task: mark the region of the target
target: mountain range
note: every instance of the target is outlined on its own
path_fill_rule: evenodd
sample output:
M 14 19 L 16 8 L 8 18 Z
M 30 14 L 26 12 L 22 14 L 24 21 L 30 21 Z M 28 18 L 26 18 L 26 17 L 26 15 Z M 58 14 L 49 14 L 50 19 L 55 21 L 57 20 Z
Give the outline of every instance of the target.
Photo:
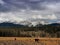
M 24 25 L 20 24 L 9 23 L 7 22 L 2 22 L 4 23 L 0 23 L 0 27 L 24 27 Z
M 21 24 L 17 24 L 6 22 L 2 22 L 4 23 L 0 23 L 0 27 L 31 27 L 32 26 L 34 25 L 30 24 L 30 26 L 29 25 L 29 24 L 25 25 Z M 47 26 L 60 26 L 60 23 L 53 23 L 51 24 L 47 24 Z M 44 26 L 46 25 L 38 24 L 33 27 L 39 27 Z

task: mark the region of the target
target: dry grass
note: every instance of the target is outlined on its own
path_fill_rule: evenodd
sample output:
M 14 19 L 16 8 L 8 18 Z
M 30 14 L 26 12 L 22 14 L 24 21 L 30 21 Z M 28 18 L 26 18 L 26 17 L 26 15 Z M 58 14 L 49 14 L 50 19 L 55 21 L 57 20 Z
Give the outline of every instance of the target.
M 25 37 L 0 37 L 0 45 L 60 45 L 60 38 L 31 38 L 27 37 L 29 38 Z M 38 41 L 34 40 L 37 39 L 38 39 Z

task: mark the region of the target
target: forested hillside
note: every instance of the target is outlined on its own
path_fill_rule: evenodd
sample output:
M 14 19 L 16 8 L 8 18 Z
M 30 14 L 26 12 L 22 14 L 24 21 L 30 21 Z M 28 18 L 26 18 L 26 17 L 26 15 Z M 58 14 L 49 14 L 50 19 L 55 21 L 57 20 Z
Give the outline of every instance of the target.
M 58 37 L 59 39 L 60 35 L 60 24 L 55 23 L 55 24 L 44 25 L 40 26 L 37 25 L 36 27 L 25 27 L 27 26 L 23 27 L 14 27 L 16 26 L 10 27 L 0 27 L 0 36 L 3 37 Z

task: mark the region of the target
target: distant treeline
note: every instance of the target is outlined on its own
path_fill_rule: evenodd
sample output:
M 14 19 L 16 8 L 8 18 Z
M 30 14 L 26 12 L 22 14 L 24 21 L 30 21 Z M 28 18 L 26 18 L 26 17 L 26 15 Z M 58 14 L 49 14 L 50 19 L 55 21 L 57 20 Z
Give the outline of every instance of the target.
M 52 37 L 52 38 L 56 37 L 60 38 L 60 26 L 54 26 L 56 25 L 53 26 L 49 25 L 45 25 L 43 26 L 37 27 L 39 26 L 35 27 L 7 27 L 9 28 L 5 27 L 0 27 L 0 36 L 3 37 Z

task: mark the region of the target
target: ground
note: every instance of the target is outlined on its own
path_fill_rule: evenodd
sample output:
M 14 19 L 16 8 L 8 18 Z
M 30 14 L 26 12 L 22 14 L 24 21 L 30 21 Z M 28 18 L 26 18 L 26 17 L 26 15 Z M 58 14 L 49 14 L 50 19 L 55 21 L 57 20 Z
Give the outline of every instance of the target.
M 28 38 L 26 37 L 24 38 L 20 37 L 22 38 L 18 37 L 7 37 L 3 38 L 5 37 L 0 37 L 0 45 L 60 45 L 60 39 L 58 38 Z

